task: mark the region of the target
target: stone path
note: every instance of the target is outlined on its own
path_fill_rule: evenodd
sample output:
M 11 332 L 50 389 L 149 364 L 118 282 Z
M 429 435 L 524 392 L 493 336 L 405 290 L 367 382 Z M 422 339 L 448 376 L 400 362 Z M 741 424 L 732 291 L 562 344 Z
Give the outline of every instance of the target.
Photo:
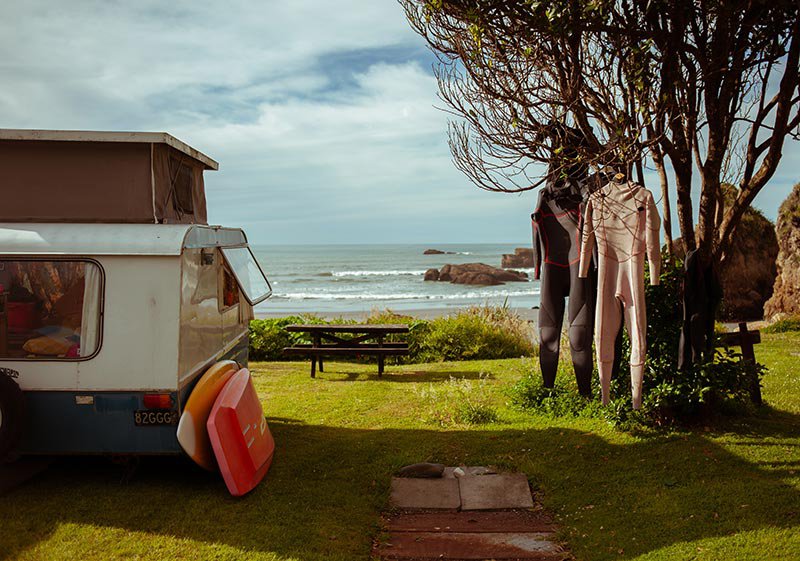
M 526 476 L 520 473 L 497 473 L 485 467 L 446 468 L 442 478 L 432 479 L 392 478 L 390 503 L 393 510 L 382 519 L 387 536 L 376 545 L 375 554 L 384 560 L 524 560 L 557 561 L 569 558 L 568 553 L 558 544 L 553 541 L 557 528 L 551 519 L 533 499 Z

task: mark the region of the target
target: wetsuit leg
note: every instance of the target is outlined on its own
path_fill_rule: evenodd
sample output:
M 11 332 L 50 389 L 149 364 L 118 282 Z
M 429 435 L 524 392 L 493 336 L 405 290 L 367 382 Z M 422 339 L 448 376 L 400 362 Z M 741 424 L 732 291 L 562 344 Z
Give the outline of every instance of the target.
M 546 265 L 542 277 L 539 312 L 540 362 L 544 387 L 549 388 L 554 387 L 558 365 L 560 346 L 560 340 L 564 311 L 564 294 L 569 282 L 568 269 Z M 565 270 L 568 275 L 563 275 Z
M 591 397 L 591 379 L 593 367 L 592 344 L 592 336 L 594 320 L 594 294 L 596 290 L 596 277 L 594 271 L 590 271 L 588 278 L 578 278 L 578 267 L 571 267 L 571 281 L 568 306 L 569 333 L 572 361 L 579 393 L 584 396 Z
M 625 296 L 626 303 L 625 314 L 626 325 L 630 339 L 631 349 L 630 361 L 631 367 L 631 381 L 633 405 L 633 409 L 640 409 L 642 401 L 642 390 L 644 367 L 646 356 L 646 333 L 647 323 L 643 274 L 640 270 L 644 263 L 640 263 L 634 258 L 624 264 L 625 282 L 623 286 L 627 289 Z
M 615 341 L 617 337 L 622 319 L 620 304 L 618 299 L 617 282 L 619 271 L 619 263 L 612 260 L 601 261 L 598 273 L 598 291 L 595 327 L 595 343 L 597 350 L 597 358 L 601 390 L 602 402 L 605 406 L 610 400 L 610 384 L 613 370 Z
M 623 323 L 621 322 L 614 345 L 614 359 L 612 369 L 612 380 L 620 379 L 622 368 L 623 345 L 624 341 L 623 337 L 624 331 Z M 620 307 L 620 315 L 622 315 L 622 310 Z

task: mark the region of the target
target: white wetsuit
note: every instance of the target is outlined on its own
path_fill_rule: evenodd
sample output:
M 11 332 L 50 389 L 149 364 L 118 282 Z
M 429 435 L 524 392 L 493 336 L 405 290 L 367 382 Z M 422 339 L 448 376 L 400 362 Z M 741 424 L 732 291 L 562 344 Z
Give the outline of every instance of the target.
M 614 357 L 614 343 L 620 328 L 623 313 L 631 345 L 630 359 L 633 406 L 638 409 L 641 405 L 643 372 L 646 355 L 646 335 L 647 323 L 644 286 L 644 263 L 646 255 L 649 262 L 651 285 L 658 284 L 661 264 L 659 231 L 660 218 L 651 192 L 637 183 L 612 181 L 590 195 L 585 212 L 579 276 L 587 277 L 591 263 L 593 250 L 596 242 L 598 258 L 598 290 L 595 314 L 595 343 L 603 403 L 608 404 Z

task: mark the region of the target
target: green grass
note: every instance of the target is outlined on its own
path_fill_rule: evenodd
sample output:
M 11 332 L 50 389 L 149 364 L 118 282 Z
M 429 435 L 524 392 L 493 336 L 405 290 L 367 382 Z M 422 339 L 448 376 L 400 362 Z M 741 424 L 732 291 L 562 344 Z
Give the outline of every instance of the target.
M 330 362 L 315 381 L 308 377 L 308 363 L 261 363 L 252 365 L 278 447 L 273 467 L 264 483 L 246 499 L 229 498 L 220 479 L 177 459 L 147 459 L 127 484 L 122 468 L 102 459 L 64 459 L 29 484 L 0 499 L 0 559 L 82 560 L 139 559 L 368 560 L 373 539 L 380 535 L 379 512 L 386 507 L 390 474 L 404 464 L 427 460 L 453 464 L 491 464 L 524 471 L 539 495 L 561 524 L 561 536 L 579 559 L 716 560 L 800 559 L 800 383 L 795 366 L 800 359 L 800 332 L 765 336 L 756 355 L 772 369 L 764 381 L 764 396 L 770 406 L 757 417 L 708 428 L 650 436 L 619 433 L 599 419 L 554 419 L 517 412 L 506 405 L 508 388 L 534 363 L 527 359 L 392 366 L 382 381 L 376 378 L 374 366 Z M 431 420 L 431 386 L 445 388 L 452 376 L 476 385 L 498 419 L 484 424 L 452 424 Z

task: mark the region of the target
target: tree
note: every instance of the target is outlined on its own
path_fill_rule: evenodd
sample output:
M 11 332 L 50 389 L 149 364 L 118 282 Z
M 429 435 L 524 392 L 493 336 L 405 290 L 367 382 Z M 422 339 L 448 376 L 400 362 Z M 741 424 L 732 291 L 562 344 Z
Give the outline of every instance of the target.
M 705 258 L 723 261 L 743 214 L 777 170 L 786 138 L 800 139 L 800 9 L 794 0 L 591 0 L 400 0 L 413 28 L 426 39 L 439 61 L 435 68 L 441 98 L 456 118 L 450 125 L 450 145 L 456 165 L 479 187 L 493 191 L 516 192 L 534 189 L 545 180 L 536 164 L 546 163 L 563 172 L 576 163 L 635 175 L 643 183 L 645 168 L 654 167 L 659 177 L 667 238 L 671 245 L 669 202 L 673 188 L 677 199 L 679 228 L 689 250 L 699 247 Z M 579 129 L 586 141 L 568 146 L 552 134 L 555 124 Z M 737 184 L 737 198 L 728 208 L 723 205 L 721 183 Z M 695 229 L 692 184 L 696 174 L 699 181 L 698 223 Z

